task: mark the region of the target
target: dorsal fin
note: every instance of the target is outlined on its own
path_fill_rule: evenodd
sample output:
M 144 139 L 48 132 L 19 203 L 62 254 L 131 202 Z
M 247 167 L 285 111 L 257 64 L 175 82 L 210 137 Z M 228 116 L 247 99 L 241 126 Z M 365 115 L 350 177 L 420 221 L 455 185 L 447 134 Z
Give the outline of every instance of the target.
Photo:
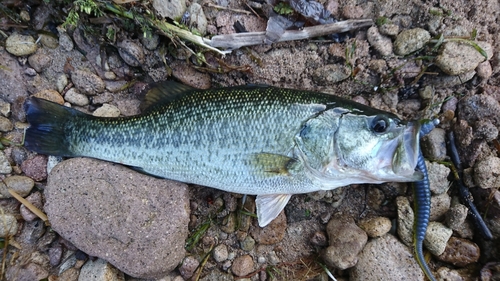
M 172 101 L 185 94 L 195 89 L 191 87 L 172 81 L 164 81 L 159 83 L 149 90 L 146 95 L 140 107 L 142 112 L 146 111 L 154 106 L 167 103 Z

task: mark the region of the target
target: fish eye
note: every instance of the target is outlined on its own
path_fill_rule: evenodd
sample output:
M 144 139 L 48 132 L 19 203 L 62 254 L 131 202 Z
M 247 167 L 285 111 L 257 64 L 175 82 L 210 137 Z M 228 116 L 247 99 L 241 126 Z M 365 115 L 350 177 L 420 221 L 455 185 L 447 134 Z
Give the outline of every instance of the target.
M 390 126 L 390 122 L 386 117 L 378 115 L 372 120 L 371 125 L 371 130 L 376 133 L 384 133 L 389 127 Z

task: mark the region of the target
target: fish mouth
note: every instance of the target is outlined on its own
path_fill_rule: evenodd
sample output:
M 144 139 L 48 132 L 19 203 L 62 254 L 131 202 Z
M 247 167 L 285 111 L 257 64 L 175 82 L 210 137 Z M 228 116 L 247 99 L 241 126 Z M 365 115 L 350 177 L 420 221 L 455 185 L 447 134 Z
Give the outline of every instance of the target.
M 417 171 L 415 171 L 418 159 L 420 126 L 421 128 L 420 122 L 416 121 L 410 121 L 404 128 L 397 147 L 392 160 L 392 169 L 394 174 L 407 177 L 415 177 L 418 181 L 422 175 Z

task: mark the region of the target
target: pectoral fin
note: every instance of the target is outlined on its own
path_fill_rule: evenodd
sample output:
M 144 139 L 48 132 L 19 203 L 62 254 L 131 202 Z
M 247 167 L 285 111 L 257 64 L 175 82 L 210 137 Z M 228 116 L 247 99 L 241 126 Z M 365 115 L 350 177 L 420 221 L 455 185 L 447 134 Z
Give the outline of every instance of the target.
M 258 222 L 260 227 L 264 227 L 277 217 L 284 208 L 290 199 L 292 194 L 272 194 L 270 195 L 258 195 L 256 198 L 256 205 Z
M 266 176 L 286 175 L 290 175 L 290 172 L 294 170 L 299 162 L 296 159 L 286 156 L 278 154 L 268 153 L 257 153 L 251 155 L 251 164 L 256 171 Z

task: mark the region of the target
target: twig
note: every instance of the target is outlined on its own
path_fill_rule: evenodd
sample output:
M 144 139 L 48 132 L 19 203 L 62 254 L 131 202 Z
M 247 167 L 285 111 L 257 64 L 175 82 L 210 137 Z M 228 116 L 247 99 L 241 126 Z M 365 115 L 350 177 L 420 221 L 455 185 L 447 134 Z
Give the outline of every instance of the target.
M 243 13 L 249 15 L 251 15 L 251 12 L 244 10 L 238 9 L 234 9 L 221 6 L 210 3 L 206 3 L 205 6 L 222 10 L 227 10 L 239 13 Z
M 350 20 L 338 22 L 330 24 L 320 25 L 310 27 L 306 27 L 300 30 L 286 30 L 277 42 L 280 42 L 306 39 L 337 33 L 341 33 L 373 25 L 373 21 L 370 19 L 364 19 L 362 20 Z M 215 36 L 210 39 L 203 38 L 204 43 L 216 48 L 225 48 L 231 50 L 238 49 L 245 46 L 264 44 L 266 36 L 266 32 L 249 32 L 245 33 L 240 33 L 219 35 Z
M 8 189 L 8 192 L 16 199 L 24 205 L 32 212 L 45 222 L 47 224 L 48 222 L 48 218 L 45 213 L 44 213 L 39 209 L 32 204 L 17 193 L 13 190 L 12 189 Z

